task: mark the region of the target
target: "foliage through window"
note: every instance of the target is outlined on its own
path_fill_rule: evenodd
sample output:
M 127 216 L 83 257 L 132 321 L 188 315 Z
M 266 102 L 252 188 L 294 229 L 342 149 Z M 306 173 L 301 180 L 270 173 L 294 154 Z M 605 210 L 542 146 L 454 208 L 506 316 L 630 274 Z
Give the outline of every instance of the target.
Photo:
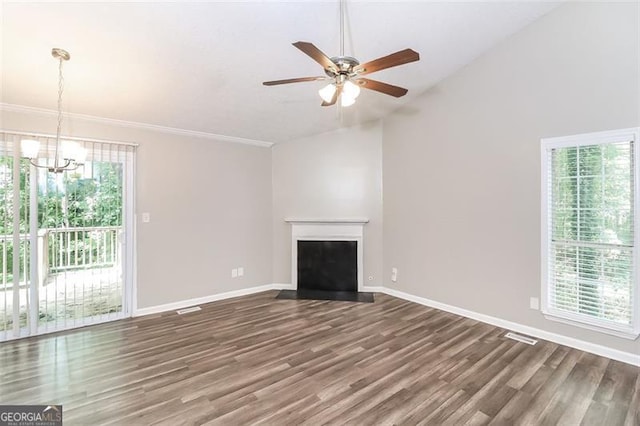
M 549 315 L 626 335 L 637 335 L 638 323 L 635 228 L 636 182 L 636 129 L 543 140 L 543 147 L 543 274 L 543 311 Z

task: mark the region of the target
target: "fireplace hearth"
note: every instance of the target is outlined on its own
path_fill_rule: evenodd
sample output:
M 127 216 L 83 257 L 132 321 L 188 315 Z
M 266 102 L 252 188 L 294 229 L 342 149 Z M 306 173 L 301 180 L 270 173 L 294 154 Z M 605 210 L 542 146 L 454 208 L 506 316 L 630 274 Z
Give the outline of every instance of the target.
M 276 297 L 276 299 L 313 300 L 343 301 L 350 302 L 373 303 L 374 301 L 373 293 L 365 292 L 349 292 L 329 291 L 307 290 L 281 290 Z

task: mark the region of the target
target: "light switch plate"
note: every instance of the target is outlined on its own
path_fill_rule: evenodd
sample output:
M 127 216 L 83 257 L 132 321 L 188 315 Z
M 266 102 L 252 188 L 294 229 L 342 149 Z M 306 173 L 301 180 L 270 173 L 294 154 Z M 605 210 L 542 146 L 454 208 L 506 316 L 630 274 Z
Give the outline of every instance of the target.
M 535 310 L 539 310 L 539 299 L 536 297 L 531 297 L 530 300 L 530 308 Z
M 244 274 L 244 268 L 242 267 L 238 267 L 237 272 L 238 277 L 242 277 Z
M 233 268 L 231 272 L 231 276 L 232 278 L 236 278 L 238 275 L 238 270 L 237 268 Z
M 142 222 L 145 223 L 149 223 L 150 221 L 150 213 L 146 212 L 142 213 Z

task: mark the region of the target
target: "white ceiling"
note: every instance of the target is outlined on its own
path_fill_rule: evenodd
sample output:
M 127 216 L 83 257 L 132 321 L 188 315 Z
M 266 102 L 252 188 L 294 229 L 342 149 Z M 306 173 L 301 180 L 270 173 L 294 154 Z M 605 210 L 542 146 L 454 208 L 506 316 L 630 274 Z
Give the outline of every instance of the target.
M 322 108 L 317 91 L 324 83 L 316 82 L 267 87 L 260 82 L 295 77 L 323 75 L 321 67 L 290 44 L 299 40 L 312 42 L 330 57 L 339 54 L 339 11 L 336 1 L 301 1 L 293 2 L 259 1 L 253 2 L 223 2 L 57 3 L 3 2 L 2 7 L 2 87 L 1 102 L 50 109 L 56 109 L 57 62 L 50 56 L 51 47 L 61 47 L 71 52 L 72 58 L 65 66 L 66 83 L 64 109 L 69 112 L 272 142 L 280 142 L 382 117 L 420 94 L 488 49 L 549 11 L 558 4 L 545 2 L 351 2 L 347 4 L 347 37 L 345 53 L 356 57 L 363 62 L 409 47 L 421 53 L 421 61 L 373 74 L 369 77 L 410 89 L 405 97 L 397 99 L 364 89 L 356 105 L 344 109 L 341 118 L 336 107 Z

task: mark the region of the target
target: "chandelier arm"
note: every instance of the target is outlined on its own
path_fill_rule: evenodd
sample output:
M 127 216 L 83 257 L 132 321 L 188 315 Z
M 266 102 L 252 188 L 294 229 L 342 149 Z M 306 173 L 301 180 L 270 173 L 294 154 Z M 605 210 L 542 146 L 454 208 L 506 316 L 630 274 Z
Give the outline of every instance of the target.
M 29 158 L 29 163 L 35 167 L 40 168 L 47 168 L 49 167 L 45 165 L 41 165 L 36 162 L 35 162 L 33 158 Z
M 72 159 L 65 159 L 65 164 L 61 166 L 56 164 L 53 166 L 49 166 L 45 164 L 38 164 L 33 158 L 29 158 L 29 163 L 37 168 L 47 169 L 54 172 L 73 171 L 78 169 L 83 163 L 79 163 Z
M 69 159 L 65 159 L 65 164 L 61 166 L 59 166 L 56 161 L 56 163 L 53 167 L 49 167 L 48 170 L 51 172 L 57 173 L 61 173 L 65 171 L 71 171 L 76 170 L 79 166 L 78 164 L 71 160 Z M 74 166 L 73 168 L 69 167 L 72 163 L 73 162 Z

